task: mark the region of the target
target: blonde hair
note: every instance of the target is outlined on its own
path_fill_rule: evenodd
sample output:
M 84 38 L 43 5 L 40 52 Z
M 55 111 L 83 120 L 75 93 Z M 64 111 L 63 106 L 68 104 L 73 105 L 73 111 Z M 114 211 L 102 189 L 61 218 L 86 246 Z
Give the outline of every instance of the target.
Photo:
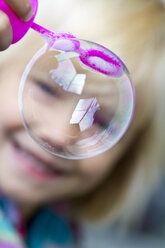
M 165 153 L 164 155 L 165 135 L 164 125 L 165 117 L 164 107 L 165 105 L 165 82 L 164 84 L 165 72 L 164 68 L 165 62 L 165 32 L 164 28 L 165 16 L 165 7 L 161 1 L 153 0 L 142 0 L 138 1 L 134 0 L 119 0 L 117 1 L 107 1 L 106 12 L 104 16 L 107 22 L 105 35 L 101 38 L 108 47 L 108 41 L 112 50 L 125 60 L 133 76 L 137 97 L 137 104 L 135 110 L 135 115 L 131 126 L 135 125 L 139 121 L 139 127 L 133 139 L 127 148 L 127 150 L 120 159 L 110 174 L 106 179 L 96 190 L 80 199 L 77 206 L 79 217 L 92 221 L 105 221 L 113 223 L 119 221 L 125 227 L 131 225 L 140 221 L 148 201 L 158 184 L 164 169 Z M 121 142 L 127 142 L 126 135 Z M 146 101 L 141 102 L 141 94 Z M 139 93 L 138 86 L 142 87 Z

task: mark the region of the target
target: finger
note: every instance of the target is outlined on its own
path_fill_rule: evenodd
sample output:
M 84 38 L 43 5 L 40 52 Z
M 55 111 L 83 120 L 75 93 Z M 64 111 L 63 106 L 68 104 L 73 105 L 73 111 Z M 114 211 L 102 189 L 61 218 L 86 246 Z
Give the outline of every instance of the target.
M 0 51 L 2 51 L 8 48 L 12 42 L 13 36 L 12 28 L 8 17 L 4 12 L 0 10 Z
M 21 19 L 25 21 L 27 21 L 31 19 L 33 15 L 33 10 L 31 5 L 30 0 L 4 0 L 13 10 L 17 16 Z

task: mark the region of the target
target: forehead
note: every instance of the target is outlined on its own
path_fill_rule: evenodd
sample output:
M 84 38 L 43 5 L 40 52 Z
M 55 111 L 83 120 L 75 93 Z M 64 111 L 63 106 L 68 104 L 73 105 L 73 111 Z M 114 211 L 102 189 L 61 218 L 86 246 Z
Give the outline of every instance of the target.
M 36 35 L 30 30 L 26 36 L 20 41 L 17 43 L 12 45 L 6 50 L 1 53 L 0 68 L 6 68 L 6 65 L 13 66 L 24 64 L 22 65 L 27 64 L 34 54 L 42 47 L 45 42 L 40 36 Z

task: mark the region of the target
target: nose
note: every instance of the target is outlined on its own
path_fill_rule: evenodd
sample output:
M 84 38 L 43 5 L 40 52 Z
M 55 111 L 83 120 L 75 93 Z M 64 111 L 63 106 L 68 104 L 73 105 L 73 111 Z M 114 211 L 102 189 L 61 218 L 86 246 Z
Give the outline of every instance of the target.
M 65 122 L 61 124 L 62 123 L 58 121 L 60 120 L 56 120 L 54 123 L 53 121 L 51 126 L 50 123 L 45 127 L 41 128 L 38 132 L 40 133 L 38 135 L 44 140 L 50 144 L 54 146 L 63 147 L 73 145 L 75 144 L 78 138 L 80 131 L 79 126 L 77 125 L 72 126 L 67 123 L 67 121 L 65 124 Z M 54 124 L 55 122 L 55 126 Z
M 80 129 L 78 124 L 71 124 L 70 122 L 73 112 L 75 108 L 75 104 L 74 101 L 69 101 L 67 102 L 62 102 L 53 106 L 47 106 L 43 107 L 40 113 L 38 113 L 37 118 L 33 123 L 31 130 L 33 131 L 34 136 L 35 136 L 44 142 L 48 145 L 48 143 L 52 147 L 57 147 L 59 148 L 68 146 L 73 145 L 75 144 L 80 134 Z

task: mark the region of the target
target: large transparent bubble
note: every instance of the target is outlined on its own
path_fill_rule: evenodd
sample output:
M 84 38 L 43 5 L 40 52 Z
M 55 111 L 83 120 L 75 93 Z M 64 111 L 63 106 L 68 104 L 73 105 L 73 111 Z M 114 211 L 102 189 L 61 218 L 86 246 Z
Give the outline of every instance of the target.
M 22 77 L 19 93 L 19 106 L 23 122 L 28 132 L 35 141 L 43 148 L 50 153 L 64 158 L 73 159 L 81 159 L 95 156 L 113 147 L 121 138 L 127 129 L 132 117 L 134 106 L 134 92 L 132 83 L 127 69 L 123 62 L 113 53 L 104 47 L 95 43 L 74 38 L 59 38 L 52 44 L 48 43 L 35 55 L 27 66 Z

